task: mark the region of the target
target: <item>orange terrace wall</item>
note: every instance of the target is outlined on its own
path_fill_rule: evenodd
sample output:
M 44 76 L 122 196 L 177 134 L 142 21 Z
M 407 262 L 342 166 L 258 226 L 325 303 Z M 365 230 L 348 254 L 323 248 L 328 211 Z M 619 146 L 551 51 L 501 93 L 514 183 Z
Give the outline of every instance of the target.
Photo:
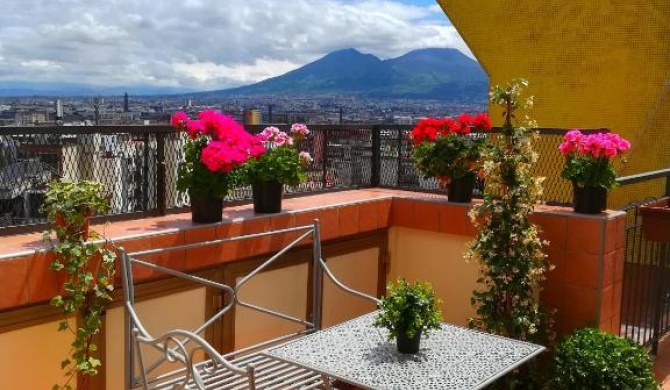
M 250 206 L 226 207 L 224 223 L 209 225 L 192 225 L 188 213 L 133 221 L 116 222 L 98 229 L 117 244 L 131 251 L 198 242 L 235 235 L 308 224 L 315 219 L 320 219 L 325 255 L 342 276 L 343 280 L 369 293 L 383 294 L 385 282 L 401 277 L 431 281 L 444 302 L 442 309 L 446 321 L 462 325 L 475 313 L 469 302 L 470 293 L 476 286 L 477 269 L 475 263 L 466 264 L 463 253 L 476 233 L 467 216 L 470 205 L 447 203 L 445 196 L 374 189 L 341 192 L 285 200 L 285 213 L 274 215 L 254 215 Z M 566 335 L 578 327 L 593 326 L 618 334 L 624 257 L 624 213 L 611 211 L 594 216 L 576 214 L 565 208 L 540 206 L 533 215 L 533 220 L 543 229 L 543 237 L 551 242 L 545 251 L 556 270 L 550 272 L 546 289 L 540 294 L 543 305 L 555 310 L 556 329 L 559 335 Z M 58 318 L 58 313 L 48 306 L 48 300 L 59 291 L 61 280 L 48 267 L 52 255 L 36 234 L 1 239 L 0 251 L 7 253 L 0 258 L 0 336 L 8 340 L 21 336 L 34 325 L 42 327 Z M 234 281 L 236 268 L 242 270 L 249 259 L 278 250 L 292 238 L 263 237 L 244 244 L 233 242 L 214 250 L 185 250 L 153 258 L 162 265 L 200 272 L 221 272 L 223 280 Z M 374 308 L 344 298 L 328 284 L 326 290 L 326 324 L 333 324 Z M 139 288 L 149 298 L 160 296 L 158 275 L 145 271 L 139 276 Z M 306 272 L 298 261 L 278 270 L 277 275 L 287 283 Z M 218 344 L 227 348 L 248 342 L 243 333 L 225 336 L 225 331 Z M 115 340 L 123 333 L 111 329 L 106 331 L 109 356 L 120 356 Z M 122 310 L 119 305 L 120 291 L 117 291 L 117 301 L 110 310 L 109 323 L 118 324 Z M 266 295 L 272 288 L 256 285 L 248 293 L 258 297 Z M 31 359 L 40 355 L 42 347 L 38 345 L 24 351 L 25 359 Z M 8 370 L 0 370 L 0 380 L 11 381 L 18 377 Z M 248 328 L 244 318 L 239 318 L 238 330 Z M 108 377 L 108 388 L 115 388 L 115 381 Z M 294 310 L 304 311 L 306 307 L 299 305 Z M 177 285 L 176 291 L 189 291 Z M 117 367 L 117 358 L 110 368 Z

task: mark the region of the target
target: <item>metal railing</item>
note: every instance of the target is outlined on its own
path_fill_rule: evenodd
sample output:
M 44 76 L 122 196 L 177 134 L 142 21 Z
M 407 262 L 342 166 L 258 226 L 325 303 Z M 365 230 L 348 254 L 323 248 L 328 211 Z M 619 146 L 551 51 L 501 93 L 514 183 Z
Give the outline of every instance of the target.
M 72 180 L 94 180 L 102 182 L 109 192 L 112 208 L 111 212 L 103 217 L 107 220 L 140 218 L 185 211 L 189 203 L 188 195 L 176 191 L 177 169 L 184 159 L 183 152 L 184 134 L 167 125 L 149 126 L 32 127 L 0 127 L 0 235 L 46 229 L 44 216 L 40 210 L 48 182 L 57 176 Z M 314 162 L 308 172 L 308 180 L 294 188 L 287 187 L 285 192 L 289 197 L 322 192 L 361 188 L 380 187 L 430 192 L 440 192 L 435 178 L 423 178 L 414 166 L 410 133 L 413 126 L 393 125 L 309 125 L 312 135 L 299 146 L 314 156 Z M 540 141 L 534 145 L 541 157 L 535 174 L 547 177 L 543 201 L 553 204 L 567 204 L 572 200 L 571 186 L 558 175 L 565 160 L 557 150 L 566 129 L 540 128 Z M 236 188 L 226 200 L 231 203 L 250 202 L 251 188 Z M 259 133 L 265 126 L 247 126 L 248 132 Z M 479 182 L 474 196 L 480 195 L 483 183 Z M 278 126 L 286 131 L 288 126 Z
M 642 345 L 651 347 L 652 354 L 656 354 L 659 340 L 670 328 L 670 244 L 648 241 L 643 234 L 643 221 L 640 214 L 640 206 L 651 203 L 661 197 L 670 196 L 670 168 L 651 172 L 623 177 L 617 180 L 621 186 L 621 190 L 625 191 L 626 187 L 646 183 L 648 196 L 641 200 L 626 205 L 620 209 L 626 212 L 625 260 L 623 274 L 620 334 Z M 650 188 L 656 189 L 657 193 L 649 193 Z

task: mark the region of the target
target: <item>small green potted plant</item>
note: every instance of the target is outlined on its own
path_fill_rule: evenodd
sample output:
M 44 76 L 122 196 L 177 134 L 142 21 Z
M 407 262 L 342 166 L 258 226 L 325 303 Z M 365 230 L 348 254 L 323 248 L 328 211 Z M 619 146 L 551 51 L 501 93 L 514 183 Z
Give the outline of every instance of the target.
M 251 184 L 255 213 L 277 213 L 281 211 L 281 204 L 284 185 L 295 186 L 306 180 L 307 176 L 305 170 L 312 161 L 310 154 L 305 151 L 299 151 L 298 145 L 301 140 L 307 137 L 310 132 L 305 124 L 296 123 L 291 126 L 290 135 L 273 126 L 267 127 L 255 137 L 265 146 L 265 152 L 247 161 L 243 168 L 246 184 Z
M 106 213 L 110 210 L 109 202 L 102 183 L 91 181 L 72 182 L 68 181 L 52 181 L 45 195 L 43 209 L 52 228 L 59 239 L 66 236 L 80 237 L 84 242 L 88 239 L 90 218 L 94 212 Z
M 52 298 L 51 305 L 61 308 L 63 317 L 58 326 L 58 330 L 71 333 L 73 337 L 68 357 L 62 361 L 60 365 L 65 373 L 65 383 L 52 388 L 68 390 L 73 388 L 71 383 L 76 379 L 78 390 L 88 390 L 91 376 L 96 375 L 101 364 L 100 352 L 94 342 L 95 335 L 99 333 L 102 325 L 102 315 L 107 304 L 112 300 L 111 295 L 113 289 L 115 252 L 99 243 L 87 240 L 102 238 L 99 234 L 89 231 L 89 221 L 94 212 L 104 213 L 110 210 L 109 200 L 105 193 L 103 184 L 92 181 L 71 182 L 65 181 L 55 181 L 50 184 L 45 196 L 43 208 L 58 241 L 52 241 L 50 231 L 45 232 L 44 239 L 51 242 L 55 257 L 50 267 L 53 271 L 65 273 L 62 293 Z
M 436 297 L 433 288 L 429 283 L 416 281 L 412 285 L 404 279 L 399 279 L 395 285 L 391 283 L 387 286 L 388 294 L 381 301 L 379 305 L 380 311 L 374 320 L 374 326 L 388 329 L 389 340 L 396 340 L 398 352 L 405 354 L 412 354 L 417 353 L 420 347 L 420 339 L 423 333 L 427 336 L 430 329 L 439 329 L 441 325 L 441 311 L 437 309 L 440 302 Z
M 580 330 L 562 342 L 555 351 L 555 365 L 551 388 L 556 390 L 589 389 L 627 389 L 654 390 L 658 389 L 652 369 L 652 363 L 647 352 L 640 346 L 629 340 L 591 328 L 586 328 Z

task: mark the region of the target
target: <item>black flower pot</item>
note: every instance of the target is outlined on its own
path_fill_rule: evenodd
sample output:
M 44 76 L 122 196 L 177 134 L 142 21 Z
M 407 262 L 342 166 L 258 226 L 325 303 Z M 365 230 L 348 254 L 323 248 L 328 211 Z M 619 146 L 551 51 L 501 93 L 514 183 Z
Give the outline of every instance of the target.
M 270 182 L 257 180 L 252 183 L 252 187 L 254 210 L 257 213 L 277 213 L 281 212 L 282 204 L 283 184 L 278 182 Z
M 191 204 L 192 222 L 197 223 L 213 223 L 222 221 L 223 197 L 213 197 L 209 196 L 201 197 L 195 197 L 191 196 Z
M 589 214 L 597 214 L 606 209 L 607 201 L 607 189 L 600 187 L 588 186 L 580 187 L 575 183 L 573 183 L 573 210 L 578 213 Z
M 405 331 L 399 331 L 396 338 L 397 349 L 399 353 L 406 354 L 414 354 L 418 352 L 420 347 L 420 342 L 422 330 L 420 330 L 411 338 L 408 337 Z
M 471 202 L 474 184 L 474 174 L 470 174 L 460 178 L 456 179 L 452 178 L 448 185 L 448 201 L 451 202 L 463 203 L 467 203 Z

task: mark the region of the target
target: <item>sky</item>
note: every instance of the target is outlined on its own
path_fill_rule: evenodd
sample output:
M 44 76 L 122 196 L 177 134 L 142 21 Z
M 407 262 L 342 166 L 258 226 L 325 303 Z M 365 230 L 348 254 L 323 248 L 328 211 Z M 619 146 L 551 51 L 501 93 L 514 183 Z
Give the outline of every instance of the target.
M 0 0 L 0 87 L 18 81 L 76 83 L 111 87 L 144 85 L 202 90 L 220 89 L 249 84 L 282 74 L 315 60 L 332 51 L 352 47 L 383 59 L 395 57 L 415 49 L 434 47 L 456 48 L 471 56 L 467 47 L 434 0 L 103 0 Z

